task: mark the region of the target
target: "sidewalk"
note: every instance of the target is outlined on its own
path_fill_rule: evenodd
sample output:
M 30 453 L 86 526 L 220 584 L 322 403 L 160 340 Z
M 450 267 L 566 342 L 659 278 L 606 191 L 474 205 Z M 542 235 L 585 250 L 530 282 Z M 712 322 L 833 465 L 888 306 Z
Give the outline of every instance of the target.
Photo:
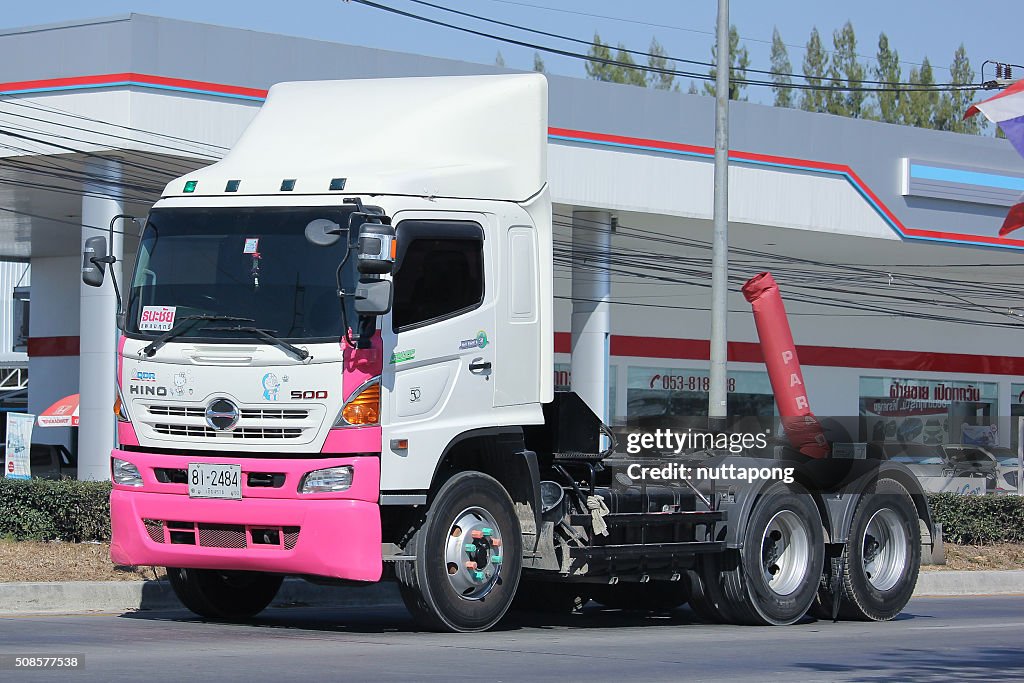
M 116 612 L 147 610 L 180 609 L 181 605 L 166 582 L 147 581 L 143 582 L 110 582 L 0 583 L 0 613 L 64 613 L 93 611 Z M 272 606 L 307 606 L 334 607 L 389 606 L 402 604 L 396 584 L 389 582 L 360 586 L 318 586 L 299 579 L 287 579 Z M 959 571 L 921 572 L 914 596 L 940 596 L 1024 594 L 1024 570 L 1003 571 Z

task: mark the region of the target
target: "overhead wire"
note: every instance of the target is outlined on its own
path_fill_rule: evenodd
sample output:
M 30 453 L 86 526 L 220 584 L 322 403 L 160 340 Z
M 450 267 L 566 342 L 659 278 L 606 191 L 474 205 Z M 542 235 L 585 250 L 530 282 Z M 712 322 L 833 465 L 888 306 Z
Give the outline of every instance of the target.
M 572 51 L 520 40 L 458 25 L 410 12 L 369 0 L 348 0 L 352 2 L 419 21 L 502 42 L 562 56 L 613 66 L 626 67 L 645 72 L 685 77 L 708 81 L 714 80 L 709 74 L 626 62 Z M 869 87 L 834 85 L 826 85 L 807 83 L 791 83 L 784 87 L 801 90 L 848 92 L 939 92 L 964 90 L 968 91 L 979 90 L 987 88 L 986 84 L 942 84 L 938 86 L 925 86 L 921 84 L 893 87 Z M 778 87 L 778 83 L 770 80 L 731 79 L 732 83 L 753 86 Z M 810 80 L 831 80 L 824 74 L 819 77 L 813 75 Z M 414 2 L 422 2 L 422 0 L 410 0 Z M 562 38 L 568 40 L 575 40 L 566 37 Z

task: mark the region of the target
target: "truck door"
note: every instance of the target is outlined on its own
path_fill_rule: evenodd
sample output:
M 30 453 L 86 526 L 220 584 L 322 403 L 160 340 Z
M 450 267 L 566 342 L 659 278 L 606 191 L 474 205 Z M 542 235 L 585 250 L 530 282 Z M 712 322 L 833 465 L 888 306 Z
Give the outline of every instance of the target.
M 491 266 L 491 246 L 484 236 L 488 217 L 478 214 L 449 214 L 400 212 L 394 216 L 398 245 L 394 274 L 394 301 L 391 314 L 384 319 L 382 332 L 385 354 L 382 381 L 385 425 L 382 470 L 382 489 L 424 489 L 430 480 L 436 460 L 453 437 L 475 427 L 488 425 L 494 399 L 495 373 L 503 370 L 494 366 L 495 330 L 495 290 Z M 408 440 L 408 448 L 389 448 L 392 440 Z

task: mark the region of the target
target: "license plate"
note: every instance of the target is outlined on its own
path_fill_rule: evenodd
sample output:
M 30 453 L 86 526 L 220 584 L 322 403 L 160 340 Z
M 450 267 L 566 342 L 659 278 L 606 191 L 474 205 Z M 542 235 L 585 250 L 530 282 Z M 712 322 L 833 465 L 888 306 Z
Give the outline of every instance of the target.
M 189 463 L 188 468 L 188 474 L 189 496 L 193 498 L 216 498 L 241 500 L 241 490 L 241 465 L 223 464 L 211 464 Z

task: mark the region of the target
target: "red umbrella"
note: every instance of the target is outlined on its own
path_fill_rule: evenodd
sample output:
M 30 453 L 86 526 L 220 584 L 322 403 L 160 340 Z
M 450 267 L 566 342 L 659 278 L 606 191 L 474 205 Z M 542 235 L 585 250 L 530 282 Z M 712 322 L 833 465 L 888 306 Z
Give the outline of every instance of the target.
M 79 393 L 65 397 L 56 402 L 40 414 L 36 420 L 39 427 L 79 427 Z

